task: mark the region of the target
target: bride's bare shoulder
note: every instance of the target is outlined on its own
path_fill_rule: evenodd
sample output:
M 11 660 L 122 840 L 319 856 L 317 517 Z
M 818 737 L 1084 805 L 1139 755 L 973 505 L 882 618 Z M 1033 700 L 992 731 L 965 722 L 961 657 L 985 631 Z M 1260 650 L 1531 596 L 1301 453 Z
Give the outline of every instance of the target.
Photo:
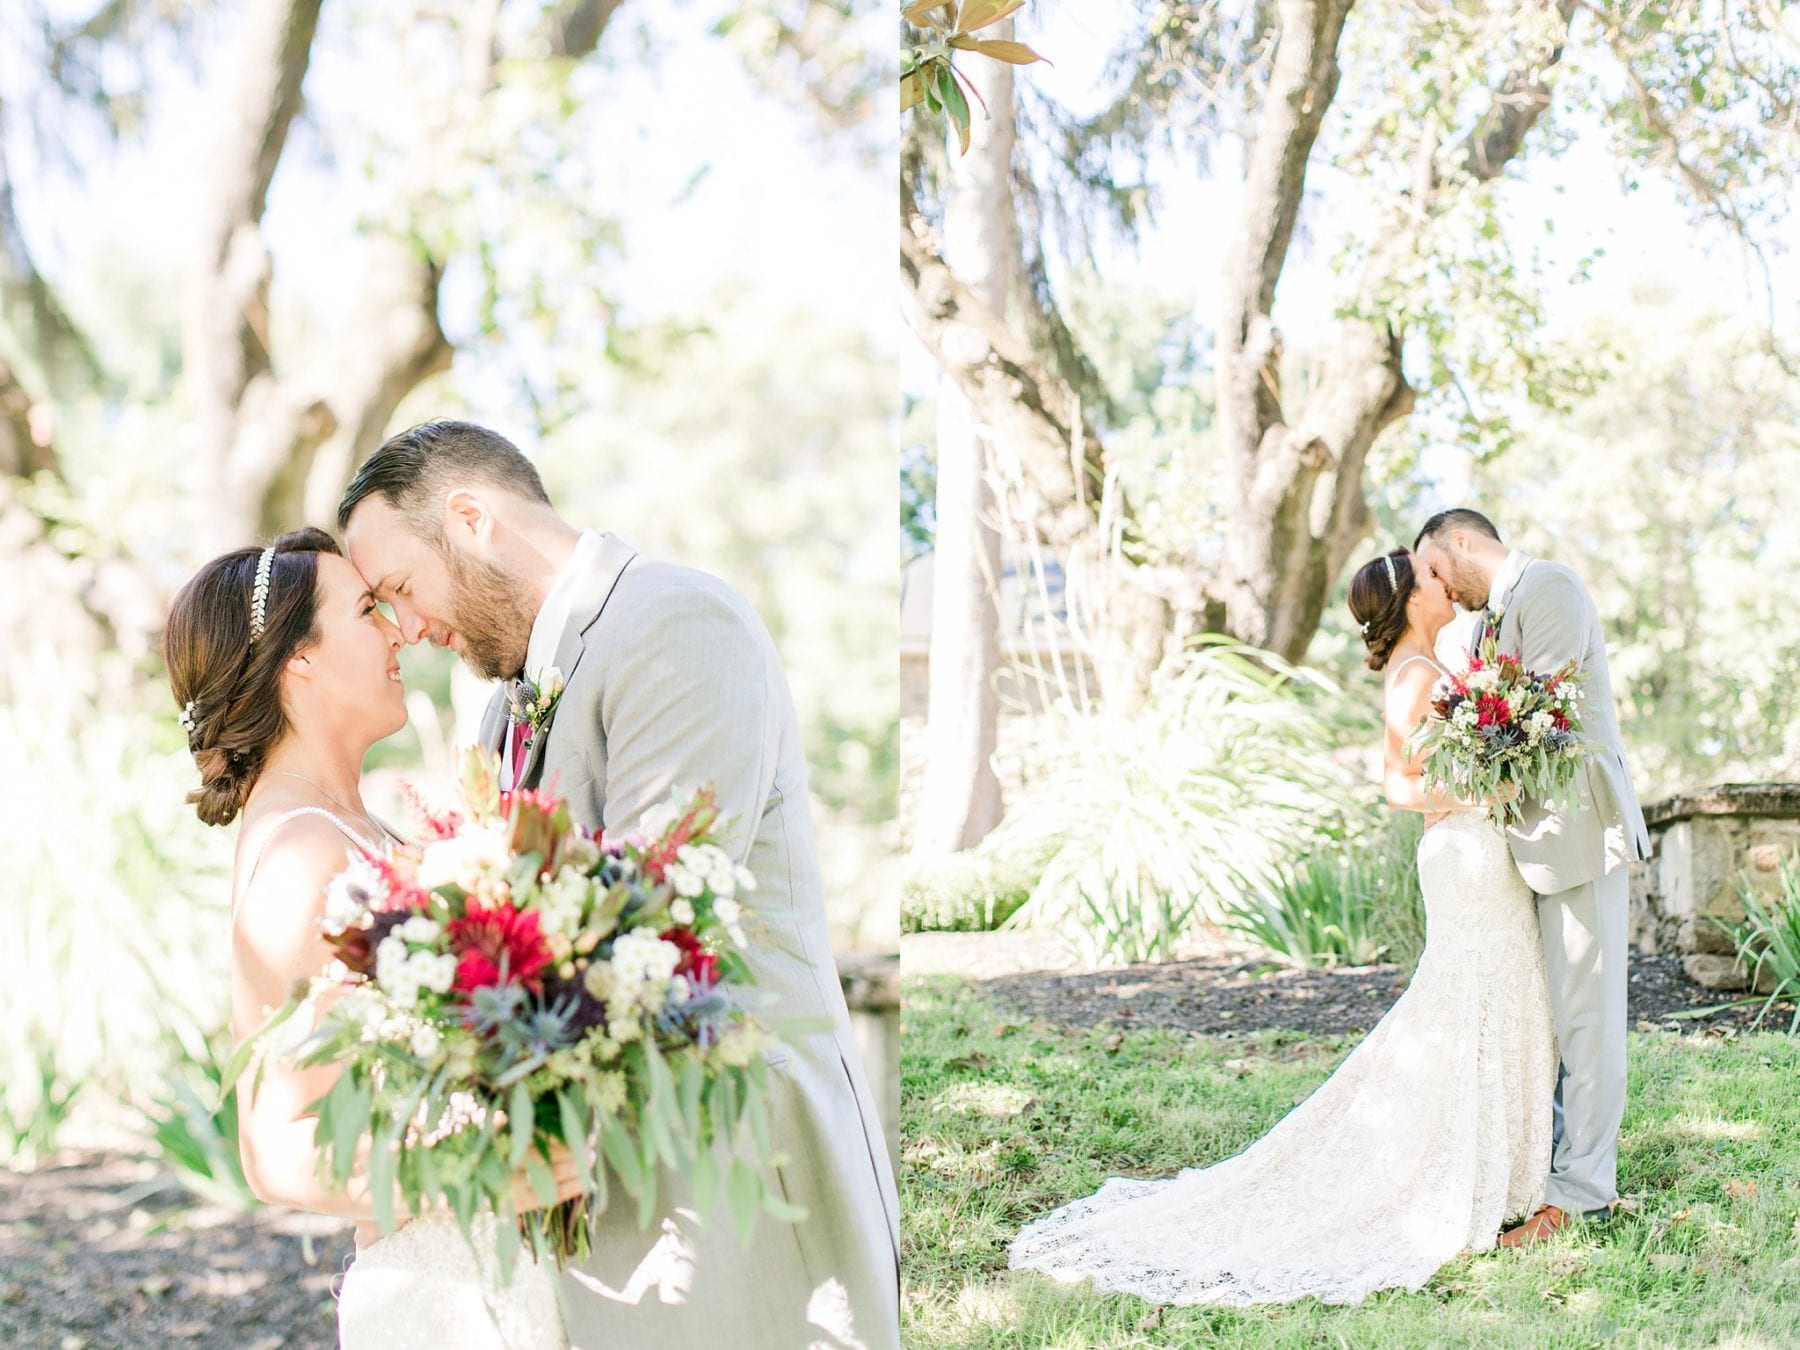
M 300 927 L 308 927 L 323 910 L 325 884 L 346 866 L 351 845 L 342 830 L 325 815 L 272 811 L 244 820 L 237 865 L 241 876 L 236 889 L 239 893 L 233 928 L 239 935 L 291 933 Z

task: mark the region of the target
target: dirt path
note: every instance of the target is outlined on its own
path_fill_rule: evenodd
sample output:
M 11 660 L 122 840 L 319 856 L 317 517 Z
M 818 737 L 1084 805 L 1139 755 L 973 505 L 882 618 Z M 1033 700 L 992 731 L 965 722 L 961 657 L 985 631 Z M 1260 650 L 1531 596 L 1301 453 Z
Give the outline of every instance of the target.
M 329 1350 L 337 1345 L 332 1280 L 353 1253 L 350 1226 L 337 1220 L 270 1209 L 247 1215 L 193 1201 L 152 1165 L 103 1151 L 67 1153 L 27 1175 L 0 1170 L 0 1345 L 65 1350 L 110 1347 L 202 1346 L 233 1350 Z
M 1222 943 L 1182 961 L 1093 971 L 1071 968 L 1068 959 L 1035 934 L 911 934 L 902 939 L 903 974 L 952 974 L 978 980 L 996 1003 L 1010 1011 L 1064 1025 L 1175 1029 L 1212 1034 L 1286 1028 L 1320 1035 L 1364 1032 L 1385 1013 L 1405 987 L 1405 977 L 1397 966 L 1312 970 L 1273 969 L 1254 949 Z M 1738 996 L 1708 989 L 1687 979 L 1675 957 L 1646 957 L 1633 951 L 1628 986 L 1628 1015 L 1638 1029 L 1743 1031 L 1755 1018 L 1758 1006 L 1736 1008 L 1700 1019 L 1671 1021 L 1670 1014 L 1716 1006 Z M 1785 1030 L 1793 1015 L 1792 1004 L 1772 1011 L 1763 1028 Z

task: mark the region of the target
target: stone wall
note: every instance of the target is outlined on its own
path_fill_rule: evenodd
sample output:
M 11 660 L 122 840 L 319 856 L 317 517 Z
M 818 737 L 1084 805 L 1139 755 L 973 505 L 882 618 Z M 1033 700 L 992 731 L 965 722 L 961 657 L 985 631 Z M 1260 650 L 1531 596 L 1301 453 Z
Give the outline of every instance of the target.
M 899 957 L 896 952 L 870 955 L 841 955 L 836 960 L 854 1032 L 863 1056 L 865 1071 L 877 1098 L 878 1113 L 884 1129 L 892 1164 L 898 1172 L 899 1156 L 900 999 L 899 994 Z
M 1642 952 L 1679 955 L 1687 974 L 1702 985 L 1723 990 L 1744 989 L 1748 983 L 1747 974 L 1736 966 L 1732 939 L 1717 924 L 1737 925 L 1745 916 L 1738 889 L 1740 877 L 1747 876 L 1755 894 L 1774 897 L 1779 892 L 1779 861 L 1800 849 L 1800 783 L 1723 784 L 1653 804 L 1645 812 L 1652 848 L 1650 859 L 1632 866 L 1631 937 Z

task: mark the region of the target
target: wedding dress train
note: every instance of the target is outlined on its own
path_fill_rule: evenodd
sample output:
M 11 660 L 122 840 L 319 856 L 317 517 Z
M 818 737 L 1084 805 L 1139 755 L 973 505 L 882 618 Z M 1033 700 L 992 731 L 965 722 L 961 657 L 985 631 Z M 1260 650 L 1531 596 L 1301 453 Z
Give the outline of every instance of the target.
M 1215 1165 L 1152 1180 L 1112 1178 L 1099 1191 L 1028 1224 L 1009 1248 L 1009 1265 L 1169 1304 L 1250 1305 L 1316 1297 L 1328 1303 L 1353 1303 L 1384 1287 L 1416 1290 L 1458 1253 L 1491 1249 L 1504 1219 L 1530 1213 L 1542 1200 L 1549 1172 L 1557 1058 L 1535 898 L 1518 874 L 1500 831 L 1480 810 L 1461 810 L 1424 832 L 1418 856 L 1427 920 L 1425 952 L 1406 992 L 1324 1084 L 1245 1151 Z

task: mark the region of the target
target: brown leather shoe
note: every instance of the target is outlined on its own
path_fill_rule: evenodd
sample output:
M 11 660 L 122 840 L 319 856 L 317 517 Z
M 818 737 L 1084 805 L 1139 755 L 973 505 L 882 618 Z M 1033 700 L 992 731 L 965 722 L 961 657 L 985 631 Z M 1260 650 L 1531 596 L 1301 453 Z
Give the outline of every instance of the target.
M 1530 1218 L 1502 1235 L 1498 1240 L 1498 1246 L 1512 1248 L 1526 1247 L 1547 1239 L 1571 1225 L 1574 1219 L 1562 1209 L 1552 1205 L 1542 1205 Z

